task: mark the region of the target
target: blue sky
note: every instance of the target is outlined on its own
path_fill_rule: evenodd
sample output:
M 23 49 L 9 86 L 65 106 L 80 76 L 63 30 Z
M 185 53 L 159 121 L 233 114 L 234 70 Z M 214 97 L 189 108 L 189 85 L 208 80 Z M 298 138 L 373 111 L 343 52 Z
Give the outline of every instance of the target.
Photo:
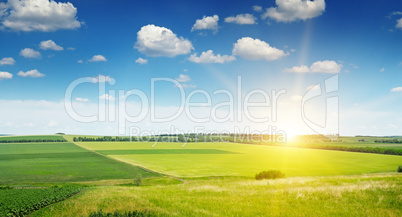
M 126 0 L 106 1 L 83 1 L 15 0 L 11 1 L 0 1 L 0 94 L 0 134 L 47 134 L 61 131 L 72 134 L 97 134 L 118 135 L 122 124 L 108 117 L 106 121 L 96 121 L 84 123 L 71 117 L 65 109 L 65 95 L 67 87 L 76 79 L 82 78 L 92 81 L 78 86 L 71 95 L 77 114 L 97 115 L 99 105 L 107 104 L 109 108 L 118 110 L 122 102 L 127 103 L 126 112 L 134 116 L 141 113 L 142 100 L 136 95 L 124 99 L 107 92 L 138 89 L 151 98 L 151 78 L 170 78 L 180 83 L 186 95 L 202 90 L 211 95 L 211 105 L 204 105 L 193 108 L 194 116 L 207 117 L 214 105 L 228 100 L 225 94 L 213 95 L 215 90 L 226 90 L 234 94 L 234 113 L 239 112 L 238 104 L 252 90 L 263 90 L 272 98 L 272 91 L 287 90 L 279 97 L 277 108 L 278 112 L 277 121 L 272 121 L 273 105 L 257 108 L 251 116 L 269 117 L 270 121 L 257 123 L 244 117 L 217 123 L 214 119 L 203 123 L 191 120 L 185 113 L 176 119 L 154 124 L 149 113 L 140 121 L 124 124 L 124 135 L 130 126 L 136 126 L 146 131 L 168 130 L 172 127 L 188 132 L 199 126 L 211 130 L 235 132 L 234 127 L 262 131 L 273 125 L 289 134 L 322 133 L 339 133 L 343 135 L 400 135 L 402 127 L 401 107 L 402 103 L 402 59 L 402 2 L 386 0 L 380 2 L 373 0 L 332 1 L 270 0 L 242 1 L 130 1 Z M 329 131 L 315 132 L 301 116 L 303 98 L 311 86 L 321 83 L 338 74 L 338 91 L 332 95 L 339 98 L 339 109 L 334 115 L 340 120 Z M 180 107 L 179 89 L 171 82 L 159 82 L 155 87 L 157 116 L 169 116 Z M 304 111 L 315 122 L 330 121 L 332 116 L 326 116 L 325 95 L 308 102 Z M 191 102 L 207 103 L 205 95 L 194 93 Z M 236 94 L 239 75 L 242 82 L 242 95 L 238 98 Z M 230 111 L 229 107 L 221 106 L 218 113 L 224 116 Z M 250 101 L 264 102 L 262 95 L 255 94 Z M 100 84 L 106 86 L 107 97 L 97 89 Z M 115 84 L 105 83 L 110 78 L 114 78 Z

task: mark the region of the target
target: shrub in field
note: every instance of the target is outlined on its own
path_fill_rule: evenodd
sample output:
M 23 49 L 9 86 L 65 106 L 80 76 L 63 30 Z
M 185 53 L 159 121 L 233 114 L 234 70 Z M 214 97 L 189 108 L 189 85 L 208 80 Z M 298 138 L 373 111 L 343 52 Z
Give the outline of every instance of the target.
M 146 217 L 157 216 L 152 213 L 146 210 L 142 211 L 132 211 L 121 213 L 117 211 L 116 211 L 113 213 L 103 213 L 101 209 L 100 211 L 96 212 L 90 214 L 89 217 Z
M 402 171 L 402 165 L 400 165 L 397 170 L 398 173 L 401 173 Z
M 255 175 L 255 179 L 258 180 L 267 179 L 271 179 L 284 178 L 285 176 L 285 174 L 278 170 L 266 170 L 268 171 L 263 171 Z
M 134 179 L 134 183 L 137 187 L 138 186 L 142 185 L 142 175 L 140 174 L 138 174 L 136 178 Z

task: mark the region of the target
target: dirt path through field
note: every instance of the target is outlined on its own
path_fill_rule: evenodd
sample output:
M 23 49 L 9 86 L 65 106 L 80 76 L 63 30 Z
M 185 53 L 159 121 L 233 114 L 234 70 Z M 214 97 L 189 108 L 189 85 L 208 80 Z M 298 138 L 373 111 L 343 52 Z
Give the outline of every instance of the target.
M 183 182 L 183 184 L 187 184 L 188 183 L 187 180 L 182 179 L 175 176 L 170 175 L 162 173 L 158 171 L 152 170 L 144 167 L 140 165 L 135 164 L 130 162 L 115 158 L 99 153 L 91 149 L 89 149 L 76 143 L 75 142 L 68 139 L 67 137 L 63 136 L 68 142 L 73 143 L 73 144 L 89 151 L 104 157 L 117 161 L 127 164 L 131 166 L 134 166 L 144 170 L 150 172 L 162 175 L 163 176 L 169 177 L 179 181 Z

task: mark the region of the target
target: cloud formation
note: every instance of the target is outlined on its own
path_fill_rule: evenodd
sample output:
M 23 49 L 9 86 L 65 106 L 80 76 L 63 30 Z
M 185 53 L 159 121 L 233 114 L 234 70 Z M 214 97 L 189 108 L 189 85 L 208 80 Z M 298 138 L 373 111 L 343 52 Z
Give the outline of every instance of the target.
M 326 60 L 322 61 L 318 61 L 313 63 L 310 67 L 303 65 L 299 66 L 295 66 L 291 68 L 287 68 L 282 71 L 285 72 L 304 73 L 326 73 L 331 74 L 340 72 L 343 65 L 336 62 L 332 60 Z
M 191 55 L 188 59 L 189 61 L 197 63 L 219 63 L 224 64 L 222 63 L 230 62 L 235 60 L 237 59 L 233 56 L 225 55 L 219 55 L 221 54 L 214 55 L 213 51 L 211 50 L 209 50 L 205 52 L 202 52 L 200 56 L 198 58 L 197 53 Z
M 14 65 L 16 61 L 11 57 L 5 57 L 0 60 L 0 65 Z
M 46 32 L 55 31 L 61 29 L 75 29 L 80 27 L 81 23 L 77 19 L 77 10 L 71 2 L 64 3 L 51 0 L 10 0 L 5 3 L 0 3 L 0 7 L 3 11 L 0 17 L 1 26 L 5 29 L 9 29 L 13 31 L 41 31 Z
M 242 58 L 252 60 L 261 60 L 261 59 L 269 61 L 277 60 L 289 54 L 287 53 L 286 53 L 282 50 L 272 47 L 267 43 L 258 39 L 254 39 L 250 37 L 244 37 L 240 39 L 235 43 L 232 51 L 233 55 L 241 56 Z
M 42 50 L 51 50 L 60 51 L 64 50 L 64 48 L 58 45 L 53 41 L 51 40 L 46 40 L 48 41 L 44 41 L 40 42 L 40 45 L 39 45 Z
M 397 20 L 396 28 L 402 29 L 402 18 L 401 18 Z
M 20 71 L 19 71 L 17 75 L 22 77 L 26 77 L 37 78 L 45 76 L 45 74 L 40 73 L 38 70 L 34 69 L 26 72 Z
M 135 61 L 136 63 L 143 64 L 147 64 L 148 63 L 148 59 L 144 59 L 140 57 L 136 60 Z
M 25 48 L 20 51 L 20 55 L 26 58 L 40 58 L 41 56 L 40 52 L 34 50 L 30 48 Z
M 113 81 L 111 80 L 113 79 L 109 76 L 107 76 L 99 74 L 98 76 L 92 77 L 88 77 L 89 81 L 90 79 L 92 83 L 101 83 Z
M 93 62 L 105 62 L 108 60 L 102 55 L 95 55 L 88 61 Z
M 197 19 L 195 24 L 193 26 L 191 30 L 192 32 L 195 30 L 213 30 L 217 31 L 218 29 L 218 25 L 219 17 L 218 15 L 215 15 L 211 16 L 203 16 L 203 18 L 201 19 Z
M 396 88 L 392 88 L 391 91 L 392 92 L 402 92 L 402 87 L 394 87 Z
M 137 32 L 137 41 L 134 48 L 148 56 L 157 57 L 159 56 L 174 57 L 178 55 L 189 54 L 193 48 L 194 50 L 192 43 L 188 40 L 181 37 L 177 37 L 170 29 L 153 25 L 147 25 L 143 26 L 139 32 Z
M 326 5 L 324 0 L 312 0 L 314 1 L 306 0 L 276 0 L 277 7 L 272 7 L 267 9 L 265 13 L 262 16 L 263 19 L 270 18 L 275 20 L 278 22 L 290 22 L 298 20 L 305 20 L 313 18 L 321 15 L 325 10 Z
M 230 23 L 234 23 L 242 25 L 247 24 L 256 24 L 256 17 L 255 17 L 251 14 L 245 13 L 247 14 L 240 14 L 234 17 L 234 16 L 229 17 L 225 18 L 225 22 Z
M 12 79 L 13 75 L 11 73 L 7 72 L 0 71 L 0 81 L 3 80 L 8 79 Z

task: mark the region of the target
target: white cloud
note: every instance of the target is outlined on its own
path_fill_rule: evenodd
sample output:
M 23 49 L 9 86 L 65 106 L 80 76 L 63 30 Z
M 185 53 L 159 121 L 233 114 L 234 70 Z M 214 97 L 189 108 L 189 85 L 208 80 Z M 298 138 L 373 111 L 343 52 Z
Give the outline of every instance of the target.
M 23 77 L 27 77 L 36 78 L 45 76 L 45 74 L 40 73 L 38 70 L 34 69 L 26 72 L 20 71 L 19 71 L 17 75 Z
M 291 68 L 284 69 L 283 71 L 285 72 L 289 72 L 304 73 L 310 72 L 310 68 L 304 65 L 300 65 L 302 66 L 295 66 Z
M 396 28 L 402 29 L 402 18 L 401 18 L 397 20 Z
M 310 69 L 312 73 L 339 73 L 342 67 L 342 64 L 338 64 L 338 63 L 334 61 L 325 60 L 323 61 L 318 61 L 314 63 L 310 66 Z
M 178 76 L 180 77 L 175 79 L 176 81 L 181 83 L 191 81 L 190 77 L 187 75 L 181 74 Z
M 218 29 L 218 25 L 219 17 L 218 15 L 215 15 L 211 16 L 203 16 L 203 18 L 201 19 L 197 19 L 195 24 L 193 26 L 191 30 L 192 32 L 195 30 L 213 30 L 217 31 Z
M 77 49 L 73 47 L 69 47 L 68 46 L 67 50 L 73 51 Z
M 109 76 L 105 76 L 100 74 L 98 76 L 92 77 L 88 77 L 88 79 L 90 79 L 92 83 L 98 83 L 111 82 L 112 80 L 113 79 Z
M 112 96 L 106 93 L 107 94 L 104 94 L 100 96 L 99 95 L 99 99 L 101 99 L 111 101 L 115 100 L 116 99 Z
M 384 72 L 385 70 L 384 66 L 383 68 L 380 69 L 379 72 Z
M 140 31 L 137 34 L 137 41 L 134 48 L 148 56 L 154 56 L 152 57 L 163 56 L 172 57 L 176 56 L 190 53 L 193 48 L 194 50 L 192 43 L 188 40 L 181 37 L 177 37 L 171 30 L 166 28 L 153 25 L 147 25 L 142 27 Z
M 25 48 L 20 51 L 20 55 L 26 58 L 40 58 L 41 56 L 40 52 L 34 50 L 30 48 Z
M 77 63 L 83 63 L 83 60 L 78 60 Z
M 0 71 L 0 81 L 6 79 L 12 79 L 13 75 L 11 73 L 7 72 Z
M 394 87 L 396 88 L 392 88 L 391 91 L 392 92 L 402 92 L 402 87 Z
M 196 88 L 197 86 L 198 85 L 190 84 L 182 84 L 180 85 L 184 88 Z
M 74 99 L 78 102 L 89 102 L 89 99 L 87 98 L 83 98 L 77 97 Z
M 237 59 L 233 56 L 225 55 L 221 56 L 220 54 L 214 55 L 214 54 L 212 50 L 209 50 L 205 52 L 202 52 L 200 56 L 198 58 L 196 53 L 191 55 L 188 59 L 189 61 L 197 63 L 221 63 L 230 62 L 235 60 Z
M 40 42 L 40 48 L 43 50 L 53 50 L 60 51 L 64 50 L 64 48 L 58 45 L 53 41 L 51 40 L 46 40 L 48 41 L 44 41 Z
M 144 59 L 140 57 L 136 60 L 135 61 L 136 63 L 143 64 L 147 64 L 148 63 L 148 59 Z
M 257 12 L 261 12 L 262 11 L 262 7 L 257 5 L 254 5 L 253 8 L 253 10 Z
M 77 9 L 70 3 L 58 3 L 52 0 L 9 0 L 8 2 L 2 5 L 3 14 L 0 10 L 0 21 L 3 28 L 10 29 L 14 31 L 45 31 L 43 32 L 55 31 L 59 29 L 75 29 L 80 27 L 81 23 L 77 19 Z
M 323 61 L 319 61 L 315 62 L 309 67 L 308 67 L 304 65 L 299 66 L 295 66 L 291 68 L 287 68 L 283 70 L 283 72 L 287 72 L 304 73 L 339 73 L 341 70 L 342 66 L 343 65 L 331 60 L 325 60 Z
M 106 62 L 107 60 L 104 56 L 100 55 L 95 55 L 88 61 L 93 62 Z
M 49 121 L 48 126 L 51 127 L 55 127 L 59 125 L 60 124 L 56 121 L 54 120 L 50 120 L 52 121 Z
M 5 57 L 0 60 L 0 65 L 14 65 L 16 61 L 11 57 Z
M 278 22 L 291 22 L 297 20 L 305 20 L 313 18 L 321 15 L 325 10 L 325 0 L 312 0 L 314 1 L 306 0 L 276 0 L 277 7 L 268 8 L 262 17 L 264 19 L 268 17 L 277 21 Z
M 233 16 L 225 18 L 225 22 L 229 23 L 244 24 L 256 24 L 256 18 L 251 14 L 245 13 L 247 14 L 240 14 L 234 17 Z
M 241 56 L 242 58 L 252 60 L 257 60 L 264 59 L 268 61 L 271 61 L 279 59 L 289 54 L 287 53 L 286 53 L 282 50 L 272 47 L 267 43 L 258 39 L 254 39 L 249 37 L 244 37 L 240 39 L 234 45 L 232 53 L 235 55 Z

